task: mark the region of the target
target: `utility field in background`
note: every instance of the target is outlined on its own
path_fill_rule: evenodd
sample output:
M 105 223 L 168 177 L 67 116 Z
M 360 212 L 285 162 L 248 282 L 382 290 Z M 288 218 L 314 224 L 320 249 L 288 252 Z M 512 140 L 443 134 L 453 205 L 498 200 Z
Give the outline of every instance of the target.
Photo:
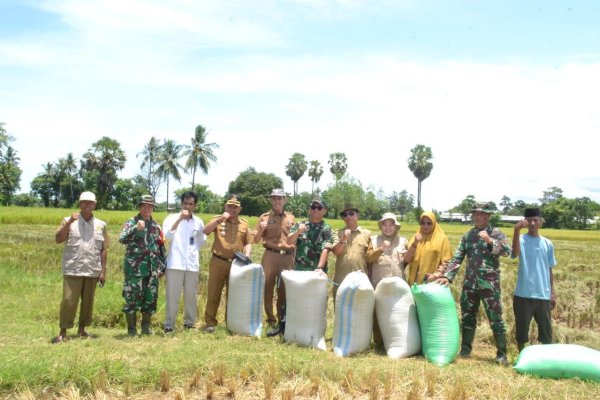
M 206 295 L 206 283 L 212 237 L 202 250 L 198 329 L 185 332 L 179 319 L 176 334 L 162 335 L 164 316 L 164 285 L 162 281 L 157 314 L 153 318 L 153 336 L 128 339 L 122 311 L 122 267 L 124 247 L 117 242 L 121 226 L 134 212 L 97 211 L 96 215 L 109 223 L 111 243 L 106 287 L 97 290 L 93 324 L 89 329 L 93 339 L 75 338 L 76 329 L 70 330 L 71 340 L 54 346 L 50 341 L 58 332 L 58 313 L 62 292 L 61 258 L 63 245 L 54 244 L 54 234 L 62 218 L 74 210 L 3 207 L 0 211 L 0 362 L 0 397 L 20 399 L 141 398 L 189 399 L 222 398 L 251 399 L 355 398 L 374 399 L 560 398 L 598 399 L 600 384 L 576 380 L 552 380 L 519 375 L 509 367 L 495 366 L 493 337 L 482 307 L 472 357 L 441 368 L 427 362 L 420 356 L 390 361 L 384 352 L 375 349 L 347 358 L 336 357 L 332 351 L 333 309 L 330 297 L 326 352 L 290 345 L 277 338 L 248 338 L 228 334 L 224 326 L 224 301 L 218 318 L 221 324 L 214 335 L 201 332 Z M 558 265 L 555 270 L 557 306 L 553 312 L 554 338 L 557 343 L 572 343 L 600 349 L 600 231 L 541 230 L 541 234 L 554 241 Z M 512 296 L 516 281 L 517 260 L 502 258 L 502 280 L 504 315 L 508 330 L 510 363 L 516 359 Z M 469 225 L 442 224 L 454 249 Z M 456 300 L 459 296 L 465 264 L 451 288 Z M 416 224 L 402 224 L 400 234 L 409 238 L 416 232 Z M 361 221 L 360 225 L 378 233 L 377 221 Z M 260 263 L 262 246 L 254 245 L 252 261 Z M 333 277 L 334 257 L 330 255 L 329 275 Z M 334 228 L 342 227 L 342 220 L 329 220 Z M 512 239 L 513 227 L 503 227 L 503 231 Z M 160 223 L 167 213 L 153 214 Z M 535 339 L 537 330 L 532 322 L 531 338 Z M 252 228 L 256 225 L 256 217 L 248 219 Z M 212 216 L 201 215 L 205 223 Z

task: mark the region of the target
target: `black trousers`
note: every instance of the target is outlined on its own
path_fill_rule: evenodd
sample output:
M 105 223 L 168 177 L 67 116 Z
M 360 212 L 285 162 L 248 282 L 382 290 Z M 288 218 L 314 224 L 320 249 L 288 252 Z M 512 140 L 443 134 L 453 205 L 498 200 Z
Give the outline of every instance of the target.
M 527 343 L 529 340 L 529 329 L 532 317 L 534 318 L 538 326 L 538 340 L 543 344 L 548 344 L 552 343 L 551 308 L 551 301 L 547 300 L 526 298 L 515 296 L 513 298 L 513 309 L 515 318 L 516 332 L 516 339 L 517 343 Z

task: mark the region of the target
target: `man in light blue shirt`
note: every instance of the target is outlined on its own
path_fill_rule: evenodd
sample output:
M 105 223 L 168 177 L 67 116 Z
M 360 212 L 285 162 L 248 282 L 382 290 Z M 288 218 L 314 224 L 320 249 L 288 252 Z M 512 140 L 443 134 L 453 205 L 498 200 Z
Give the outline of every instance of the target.
M 513 300 L 513 309 L 515 317 L 517 349 L 521 351 L 529 340 L 529 328 L 532 317 L 536 321 L 538 328 L 538 340 L 544 344 L 552 343 L 551 309 L 555 308 L 555 297 L 552 270 L 556 265 L 556 261 L 552 242 L 538 233 L 543 224 L 540 208 L 526 208 L 524 218 L 515 225 L 512 246 L 512 258 L 519 257 L 518 277 Z M 529 232 L 520 236 L 520 229 L 527 228 Z

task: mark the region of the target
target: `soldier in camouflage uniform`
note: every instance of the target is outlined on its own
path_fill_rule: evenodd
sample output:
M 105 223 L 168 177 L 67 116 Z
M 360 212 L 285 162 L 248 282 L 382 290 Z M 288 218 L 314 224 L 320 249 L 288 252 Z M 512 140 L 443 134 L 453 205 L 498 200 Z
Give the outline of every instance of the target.
M 158 292 L 159 278 L 163 276 L 165 270 L 164 255 L 164 238 L 160 226 L 152 217 L 152 213 L 155 206 L 153 196 L 146 195 L 141 197 L 137 204 L 139 211 L 138 215 L 128 220 L 123 226 L 119 240 L 123 244 L 127 246 L 124 261 L 124 285 L 122 294 L 125 300 L 124 312 L 126 317 L 129 337 L 137 335 L 136 321 L 138 309 L 142 311 L 142 321 L 141 326 L 142 334 L 151 334 L 150 326 L 152 314 L 156 313 Z
M 327 273 L 327 256 L 333 245 L 336 232 L 322 219 L 328 210 L 326 202 L 318 197 L 312 200 L 309 211 L 309 219 L 294 225 L 291 229 L 287 239 L 290 245 L 296 245 L 294 269 L 301 271 L 313 271 L 317 269 L 321 270 Z
M 440 272 L 431 275 L 429 279 L 445 285 L 453 281 L 464 258 L 468 256 L 468 263 L 465 275 L 461 297 L 462 327 L 462 341 L 460 357 L 470 357 L 476 326 L 476 320 L 480 301 L 482 301 L 493 332 L 497 348 L 496 361 L 502 364 L 507 364 L 506 351 L 506 330 L 502 315 L 500 276 L 500 256 L 509 256 L 511 250 L 505 234 L 496 228 L 492 228 L 489 224 L 490 217 L 493 212 L 489 203 L 476 203 L 472 210 L 472 217 L 475 227 L 463 235 L 460 243 L 452 258 L 446 266 L 442 266 Z

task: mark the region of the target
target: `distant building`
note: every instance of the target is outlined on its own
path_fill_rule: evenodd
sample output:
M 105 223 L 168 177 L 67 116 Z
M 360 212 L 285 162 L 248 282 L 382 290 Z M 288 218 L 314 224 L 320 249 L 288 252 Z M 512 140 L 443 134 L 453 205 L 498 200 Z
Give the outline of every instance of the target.
M 467 223 L 471 221 L 471 214 L 465 215 L 461 213 L 453 212 L 445 211 L 447 212 L 441 212 L 438 219 L 445 222 L 458 222 Z M 508 223 L 515 224 L 523 218 L 522 216 L 518 216 L 500 215 L 500 221 Z

